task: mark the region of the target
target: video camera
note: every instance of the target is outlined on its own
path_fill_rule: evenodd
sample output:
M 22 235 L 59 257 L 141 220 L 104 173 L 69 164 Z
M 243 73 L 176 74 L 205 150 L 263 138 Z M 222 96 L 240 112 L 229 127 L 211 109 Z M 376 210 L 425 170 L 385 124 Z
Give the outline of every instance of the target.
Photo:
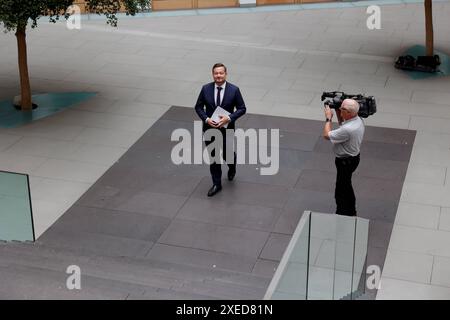
M 366 97 L 360 94 L 356 95 L 345 94 L 344 92 L 335 91 L 331 92 L 323 92 L 321 98 L 321 102 L 328 98 L 331 100 L 327 100 L 323 103 L 333 109 L 340 109 L 342 102 L 346 99 L 353 99 L 357 101 L 360 106 L 358 116 L 365 118 L 376 113 L 376 106 L 375 97 L 371 96 Z

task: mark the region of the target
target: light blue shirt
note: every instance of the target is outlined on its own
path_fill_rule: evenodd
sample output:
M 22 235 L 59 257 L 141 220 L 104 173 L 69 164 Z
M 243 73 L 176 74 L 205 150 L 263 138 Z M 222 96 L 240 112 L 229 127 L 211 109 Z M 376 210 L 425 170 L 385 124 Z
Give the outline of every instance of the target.
M 333 150 L 337 158 L 339 158 L 358 155 L 360 153 L 360 149 L 361 143 L 363 139 L 365 129 L 364 124 L 362 120 L 359 116 L 355 116 L 355 117 L 348 120 L 344 121 L 340 127 L 334 130 L 330 131 L 328 135 L 330 140 L 333 144 Z

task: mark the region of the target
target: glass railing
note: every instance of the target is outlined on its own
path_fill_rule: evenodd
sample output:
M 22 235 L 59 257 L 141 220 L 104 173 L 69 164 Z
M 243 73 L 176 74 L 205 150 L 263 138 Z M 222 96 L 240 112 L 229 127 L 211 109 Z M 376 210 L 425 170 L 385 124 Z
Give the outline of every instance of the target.
M 302 300 L 306 300 L 308 295 L 309 263 L 310 255 L 309 251 L 310 249 L 311 214 L 305 213 L 301 219 L 283 256 L 265 295 L 265 299 Z
M 0 171 L 0 240 L 5 241 L 34 241 L 35 239 L 34 224 L 32 210 L 28 175 L 24 174 L 10 172 Z
M 361 218 L 305 211 L 282 258 L 275 274 L 266 292 L 265 299 L 327 300 L 354 299 L 365 291 L 366 262 L 368 239 L 368 232 L 369 220 Z

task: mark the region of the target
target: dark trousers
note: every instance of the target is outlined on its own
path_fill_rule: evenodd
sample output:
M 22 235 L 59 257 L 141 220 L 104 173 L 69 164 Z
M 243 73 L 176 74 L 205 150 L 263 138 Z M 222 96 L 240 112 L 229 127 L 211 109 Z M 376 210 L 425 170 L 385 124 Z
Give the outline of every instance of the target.
M 336 214 L 351 216 L 356 216 L 356 201 L 354 192 L 351 181 L 352 175 L 358 166 L 360 161 L 359 153 L 357 156 L 345 158 L 336 158 L 335 163 L 337 170 L 337 174 L 335 192 L 335 198 L 337 207 L 336 210 Z
M 216 185 L 221 186 L 221 180 L 222 174 L 221 163 L 218 163 L 214 162 L 210 164 L 210 171 L 212 178 L 213 184 Z M 227 157 L 226 144 L 227 139 L 226 138 L 226 133 L 225 128 L 222 128 L 218 130 L 220 130 L 222 137 L 222 156 L 225 161 L 226 161 Z M 234 159 L 233 163 L 227 163 L 230 172 L 236 172 L 236 164 L 237 156 L 235 151 L 234 154 Z M 212 137 L 211 141 L 205 141 L 206 146 L 209 146 L 215 139 L 215 137 Z M 215 149 L 211 151 L 211 157 L 215 157 L 215 153 Z

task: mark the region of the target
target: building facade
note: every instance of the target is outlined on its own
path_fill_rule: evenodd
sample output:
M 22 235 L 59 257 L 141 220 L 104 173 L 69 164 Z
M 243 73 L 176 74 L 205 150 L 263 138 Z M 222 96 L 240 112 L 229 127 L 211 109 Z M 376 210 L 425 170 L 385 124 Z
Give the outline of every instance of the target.
M 152 0 L 152 11 L 168 10 L 191 9 L 213 8 L 236 7 L 240 6 L 240 0 Z M 289 4 L 314 3 L 325 2 L 330 2 L 333 0 L 256 0 L 256 6 L 266 5 Z M 81 12 L 84 13 L 86 12 L 86 6 L 84 0 L 78 0 L 74 3 L 81 8 Z

